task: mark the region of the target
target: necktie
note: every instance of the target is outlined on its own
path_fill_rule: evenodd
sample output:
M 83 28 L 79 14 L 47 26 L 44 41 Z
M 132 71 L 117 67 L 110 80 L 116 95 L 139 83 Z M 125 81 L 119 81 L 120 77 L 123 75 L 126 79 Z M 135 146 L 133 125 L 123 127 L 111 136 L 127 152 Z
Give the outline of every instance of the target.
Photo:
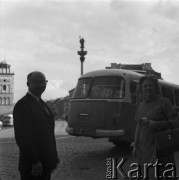
M 48 114 L 50 114 L 50 113 L 43 101 L 40 99 L 39 102 L 42 109 Z

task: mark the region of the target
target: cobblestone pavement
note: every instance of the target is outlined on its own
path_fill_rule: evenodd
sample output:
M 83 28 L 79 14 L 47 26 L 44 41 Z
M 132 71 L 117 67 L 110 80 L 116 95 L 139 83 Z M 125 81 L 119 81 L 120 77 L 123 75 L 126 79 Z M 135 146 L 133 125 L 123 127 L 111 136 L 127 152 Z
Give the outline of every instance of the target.
M 52 180 L 102 180 L 106 180 L 106 174 L 107 170 L 106 161 L 107 158 L 117 158 L 119 159 L 127 157 L 127 162 L 122 166 L 125 171 L 129 170 L 130 164 L 136 161 L 131 155 L 131 148 L 119 148 L 108 142 L 107 139 L 96 139 L 81 137 L 75 137 L 69 136 L 64 133 L 63 134 L 61 130 L 56 134 L 57 148 L 61 163 L 52 175 Z M 0 138 L 0 176 L 1 180 L 19 180 L 19 174 L 17 170 L 18 162 L 18 149 L 16 145 L 13 137 L 4 138 L 6 136 Z M 179 153 L 176 153 L 176 157 L 177 167 L 179 167 Z M 118 172 L 118 179 L 123 179 Z
M 113 145 L 107 141 L 107 139 L 95 139 L 80 137 L 71 137 L 64 139 L 62 139 L 58 144 L 58 153 L 61 158 L 61 163 L 57 170 L 56 170 L 52 176 L 52 180 L 60 180 L 58 179 L 67 180 L 105 180 L 106 178 L 106 171 L 107 167 L 106 165 L 107 161 L 106 160 L 107 158 L 118 157 L 119 159 L 122 157 L 128 157 L 126 164 L 124 166 L 125 170 L 134 159 L 131 156 L 131 149 L 129 148 L 118 148 Z M 120 177 L 120 175 L 118 179 L 122 179 Z
M 18 157 L 19 151 L 17 146 L 15 142 L 14 136 L 14 132 L 12 127 L 8 128 L 2 128 L 2 130 L 0 132 L 0 180 L 19 180 L 19 174 L 17 169 L 18 167 Z M 57 139 L 57 141 L 60 140 L 59 137 L 62 137 L 67 135 L 65 131 L 66 123 L 67 122 L 61 121 L 57 121 L 55 127 L 55 132 Z
M 19 179 L 19 176 L 17 171 L 18 163 L 18 149 L 13 138 L 2 138 L 4 139 L 0 139 L 0 176 L 1 180 L 8 180 Z
M 128 150 L 123 151 L 118 148 L 116 148 L 110 143 L 108 143 L 106 139 L 95 140 L 90 138 L 65 136 L 57 136 L 56 138 L 57 142 L 57 146 L 58 152 L 61 162 L 58 168 L 52 175 L 52 180 L 86 180 L 91 179 L 92 175 L 94 180 L 105 179 L 106 171 L 106 158 L 116 156 L 120 154 L 120 156 L 128 156 L 131 152 Z M 18 162 L 18 149 L 15 143 L 13 138 L 1 138 L 0 143 L 0 174 L 1 180 L 19 180 L 19 174 L 17 170 Z
M 136 162 L 136 159 L 133 158 L 131 154 L 131 148 L 122 148 L 116 147 L 112 144 L 107 141 L 107 139 L 93 139 L 81 137 L 74 137 L 70 138 L 64 139 L 58 142 L 58 154 L 60 155 L 61 163 L 57 170 L 56 170 L 52 176 L 52 180 L 92 180 L 90 179 L 97 180 L 106 180 L 107 169 L 106 160 L 108 158 L 114 158 L 114 159 L 118 158 L 118 164 L 122 158 L 127 158 L 125 162 L 122 166 L 122 168 L 126 174 L 131 170 L 131 164 Z M 179 153 L 175 153 L 176 159 L 177 173 L 179 176 Z M 118 172 L 115 178 L 120 180 L 124 179 Z

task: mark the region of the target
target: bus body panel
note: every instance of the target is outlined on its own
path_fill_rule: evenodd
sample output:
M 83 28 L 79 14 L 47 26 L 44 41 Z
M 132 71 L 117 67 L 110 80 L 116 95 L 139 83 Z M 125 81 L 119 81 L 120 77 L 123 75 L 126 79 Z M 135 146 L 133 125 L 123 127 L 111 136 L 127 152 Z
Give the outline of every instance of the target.
M 91 137 L 98 138 L 98 135 L 96 134 L 96 130 L 100 129 L 101 130 L 106 130 L 106 129 L 110 131 L 121 130 L 125 130 L 125 132 L 122 136 L 116 135 L 109 136 L 109 137 L 114 138 L 116 137 L 122 140 L 122 141 L 131 142 L 133 138 L 134 134 L 135 124 L 136 126 L 135 117 L 136 105 L 124 102 L 113 102 L 101 100 L 95 101 L 97 100 L 88 100 L 82 101 L 74 100 L 76 101 L 71 101 L 70 106 L 71 112 L 69 116 L 68 127 L 73 128 L 73 133 L 72 131 L 71 135 L 80 136 L 86 136 Z M 99 136 L 102 137 L 106 137 L 106 134 Z
M 77 101 L 72 101 L 70 104 L 70 109 L 69 122 L 69 126 L 76 127 L 81 127 L 98 128 L 104 128 L 104 117 L 105 105 L 105 101 L 97 101 L 83 100 L 79 100 Z

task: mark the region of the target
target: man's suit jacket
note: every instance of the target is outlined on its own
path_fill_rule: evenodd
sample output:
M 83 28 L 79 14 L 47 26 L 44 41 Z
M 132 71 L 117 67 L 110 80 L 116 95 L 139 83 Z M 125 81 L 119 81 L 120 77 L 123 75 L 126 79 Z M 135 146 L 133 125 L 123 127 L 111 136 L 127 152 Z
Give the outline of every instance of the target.
M 24 97 L 17 102 L 14 108 L 13 114 L 14 120 L 15 139 L 20 150 L 19 161 L 19 170 L 22 171 L 31 170 L 32 165 L 40 161 L 45 169 L 52 170 L 56 168 L 58 161 L 58 157 L 56 149 L 56 144 L 54 132 L 54 118 L 50 110 L 44 102 L 40 100 L 43 105 L 45 106 L 48 111 L 45 111 L 37 100 L 28 93 Z

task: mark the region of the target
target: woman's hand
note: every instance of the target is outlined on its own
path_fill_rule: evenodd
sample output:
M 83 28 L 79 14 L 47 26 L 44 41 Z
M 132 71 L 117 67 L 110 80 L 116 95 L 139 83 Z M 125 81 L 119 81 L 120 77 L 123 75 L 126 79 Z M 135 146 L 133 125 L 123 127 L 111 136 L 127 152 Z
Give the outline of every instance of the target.
M 147 120 L 145 127 L 146 128 L 153 132 L 154 132 L 158 131 L 159 127 L 159 122 L 157 121 L 151 120 Z

